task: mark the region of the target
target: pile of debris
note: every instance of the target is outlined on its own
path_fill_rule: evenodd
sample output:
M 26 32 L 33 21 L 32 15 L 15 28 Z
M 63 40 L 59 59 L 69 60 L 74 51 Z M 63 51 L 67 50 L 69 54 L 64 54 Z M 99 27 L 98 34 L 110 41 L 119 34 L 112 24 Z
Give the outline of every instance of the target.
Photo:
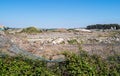
M 9 36 L 7 36 L 3 33 L 5 32 L 0 32 L 0 56 L 2 56 L 6 54 L 10 55 L 11 56 L 21 55 L 24 56 L 34 59 L 38 59 L 48 61 L 56 61 L 54 60 L 58 61 L 56 60 L 61 59 L 61 61 L 62 61 L 64 57 L 60 55 L 59 56 L 55 56 L 51 59 L 53 60 L 46 59 L 42 57 L 39 55 L 37 55 L 41 52 L 37 51 L 33 51 L 33 48 L 34 48 L 36 47 L 31 46 L 33 44 L 29 44 L 27 43 L 22 46 L 25 46 L 23 47 L 29 46 L 27 49 L 25 49 L 21 47 L 19 47 L 19 44 L 21 45 L 23 44 L 23 42 L 26 43 L 23 41 L 22 41 L 21 40 L 14 37 L 12 40 Z M 17 41 L 19 42 L 18 44 L 14 42 Z M 32 51 L 31 53 L 30 50 L 32 50 Z M 35 46 L 34 43 L 33 45 Z M 32 49 L 30 48 L 31 47 L 32 47 Z M 21 42 L 21 44 L 19 43 Z

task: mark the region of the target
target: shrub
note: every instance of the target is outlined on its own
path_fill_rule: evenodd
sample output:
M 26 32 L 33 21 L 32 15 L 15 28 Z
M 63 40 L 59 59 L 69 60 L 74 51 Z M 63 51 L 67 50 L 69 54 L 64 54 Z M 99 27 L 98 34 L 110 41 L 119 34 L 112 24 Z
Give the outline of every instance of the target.
M 31 60 L 26 58 L 20 57 L 11 57 L 7 56 L 5 57 L 0 58 L 0 75 L 5 76 L 21 76 L 19 75 L 26 76 L 30 76 L 28 75 L 37 76 L 52 76 L 55 74 L 46 68 L 46 63 L 42 61 L 36 60 Z
M 79 54 L 77 54 L 69 52 L 64 52 L 63 55 L 65 55 L 66 60 L 62 62 L 55 62 L 55 64 L 49 67 L 48 68 L 47 63 L 46 61 L 34 60 L 19 56 L 15 57 L 5 56 L 7 55 L 1 56 L 0 57 L 0 76 L 32 76 L 120 76 L 120 55 L 113 56 L 106 58 L 108 59 L 103 59 L 100 57 L 96 55 L 90 55 L 86 52 L 81 50 Z
M 68 43 L 71 44 L 78 44 L 78 41 L 75 39 L 71 39 L 73 40 L 68 40 Z
M 33 27 L 30 27 L 23 29 L 22 32 L 29 33 L 39 33 L 43 31 L 36 29 L 38 28 Z
M 110 61 L 102 59 L 102 58 L 96 55 L 88 55 L 86 52 L 82 51 L 81 51 L 79 55 L 73 54 L 75 53 L 69 53 L 71 52 L 67 53 L 65 52 L 64 54 L 66 58 L 66 60 L 63 66 L 65 67 L 65 70 L 63 69 L 61 70 L 64 70 L 63 75 L 64 73 L 65 72 L 67 72 L 68 76 L 110 76 L 108 75 L 113 76 L 119 76 L 120 74 L 120 64 L 118 63 L 118 59 L 117 62 L 114 61 L 114 63 L 110 63 Z M 117 58 L 114 58 L 112 59 L 116 59 Z M 118 58 L 118 56 L 116 57 Z

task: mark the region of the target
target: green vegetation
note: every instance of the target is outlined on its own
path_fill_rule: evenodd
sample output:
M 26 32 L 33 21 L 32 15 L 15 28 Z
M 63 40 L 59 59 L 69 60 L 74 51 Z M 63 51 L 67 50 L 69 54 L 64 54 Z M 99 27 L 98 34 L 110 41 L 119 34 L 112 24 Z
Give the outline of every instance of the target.
M 87 26 L 87 29 L 109 29 L 113 28 L 116 29 L 120 29 L 120 25 L 118 24 L 94 24 L 96 25 L 91 25 Z
M 120 76 L 120 55 L 111 56 L 106 59 L 104 59 L 96 55 L 89 55 L 85 52 L 84 51 L 80 51 L 80 53 L 76 55 L 76 54 L 69 52 L 64 52 L 63 55 L 65 55 L 66 59 L 65 61 L 61 62 L 57 63 L 59 62 L 54 63 L 54 65 L 49 66 L 46 64 L 51 62 L 47 62 L 38 60 L 33 60 L 23 57 L 17 57 L 3 56 L 0 57 L 0 76 Z
M 31 76 L 29 75 L 34 76 L 53 76 L 54 75 L 51 71 L 46 68 L 46 63 L 42 61 L 36 60 L 32 60 L 27 58 L 21 57 L 15 57 L 3 56 L 5 57 L 1 57 L 0 60 L 0 76 L 22 76 L 20 75 L 25 76 Z
M 105 60 L 100 57 L 96 55 L 93 55 L 91 56 L 86 53 L 87 52 L 81 51 L 82 52 L 78 55 L 77 55 L 73 53 L 67 53 L 63 54 L 66 56 L 66 62 L 64 66 L 67 68 L 65 69 L 69 75 L 76 76 L 119 76 L 120 74 L 120 62 L 119 57 L 120 57 L 119 55 L 111 57 L 108 57 L 108 60 Z
M 68 43 L 71 44 L 78 44 L 78 41 L 75 39 L 71 39 L 73 40 L 68 40 Z
M 38 28 L 33 27 L 29 27 L 24 29 L 23 28 L 22 32 L 29 33 L 41 33 L 43 31 L 36 29 Z

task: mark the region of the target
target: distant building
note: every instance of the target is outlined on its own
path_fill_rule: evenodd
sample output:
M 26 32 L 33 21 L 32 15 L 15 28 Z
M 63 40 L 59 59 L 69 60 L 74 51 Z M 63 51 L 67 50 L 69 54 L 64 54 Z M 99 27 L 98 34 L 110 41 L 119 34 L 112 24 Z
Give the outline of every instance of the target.
M 0 31 L 5 29 L 6 28 L 2 25 L 0 25 Z

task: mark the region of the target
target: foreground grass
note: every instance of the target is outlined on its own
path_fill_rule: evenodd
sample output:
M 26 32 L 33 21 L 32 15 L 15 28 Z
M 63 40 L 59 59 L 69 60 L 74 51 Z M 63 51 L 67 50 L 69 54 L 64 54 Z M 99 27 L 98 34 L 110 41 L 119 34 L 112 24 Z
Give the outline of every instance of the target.
M 79 55 L 77 55 L 73 53 L 64 52 L 63 54 L 65 55 L 66 59 L 64 62 L 56 63 L 54 65 L 48 66 L 47 65 L 48 62 L 37 60 L 33 60 L 23 57 L 17 56 L 19 57 L 11 57 L 6 55 L 1 57 L 0 58 L 0 76 L 120 76 L 120 56 L 118 55 L 112 56 L 107 58 L 106 60 L 101 58 L 96 55 L 93 55 L 91 56 L 86 53 L 87 52 L 81 51 Z

